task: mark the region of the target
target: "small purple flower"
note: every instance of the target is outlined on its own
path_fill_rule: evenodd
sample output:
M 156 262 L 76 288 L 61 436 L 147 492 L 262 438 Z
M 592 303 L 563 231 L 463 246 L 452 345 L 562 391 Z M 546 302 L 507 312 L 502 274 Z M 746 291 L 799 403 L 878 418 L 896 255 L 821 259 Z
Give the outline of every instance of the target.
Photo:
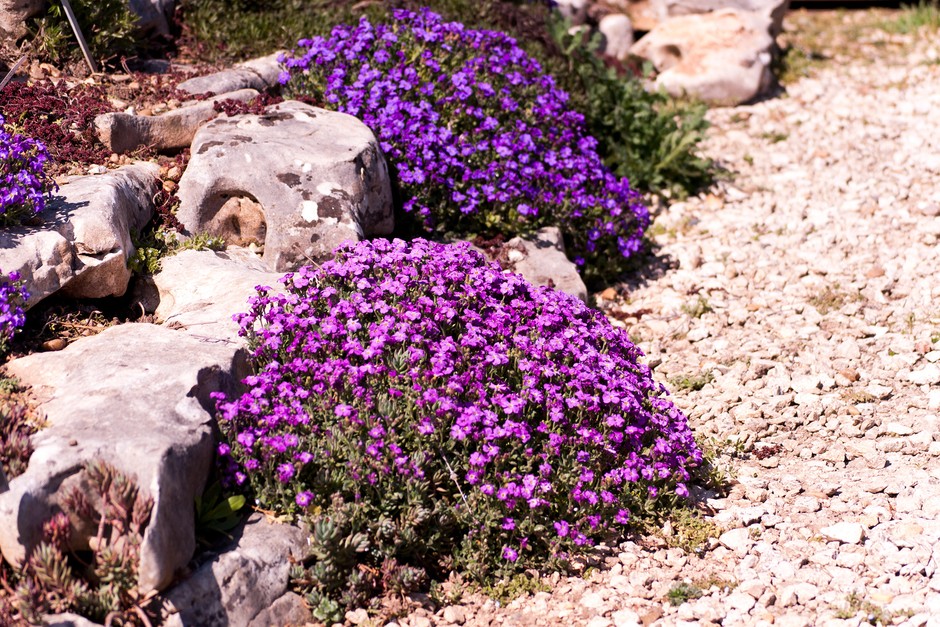
M 518 558 L 518 552 L 514 549 L 508 546 L 504 546 L 502 552 L 502 558 L 510 562 L 515 562 Z
M 295 500 L 296 503 L 299 507 L 304 508 L 308 507 L 312 503 L 313 499 L 313 494 L 309 491 L 302 491 L 296 495 Z

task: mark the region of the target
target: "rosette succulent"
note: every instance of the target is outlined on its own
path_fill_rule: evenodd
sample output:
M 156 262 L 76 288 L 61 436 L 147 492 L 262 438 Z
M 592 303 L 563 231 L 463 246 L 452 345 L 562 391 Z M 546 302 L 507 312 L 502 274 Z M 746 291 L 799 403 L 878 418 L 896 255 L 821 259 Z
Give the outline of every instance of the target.
M 436 231 L 483 234 L 526 232 L 555 223 L 564 231 L 571 254 L 588 275 L 609 276 L 622 269 L 624 260 L 640 249 L 643 231 L 649 224 L 649 213 L 627 180 L 612 175 L 597 153 L 597 141 L 586 133 L 583 116 L 567 106 L 568 95 L 507 35 L 492 31 L 470 29 L 425 10 L 417 13 L 398 9 L 391 24 L 374 25 L 364 18 L 355 27 L 337 26 L 328 38 L 301 39 L 294 53 L 281 59 L 286 67 L 280 78 L 289 93 L 316 95 L 340 111 L 359 117 L 374 130 L 396 173 L 403 198 L 403 210 L 417 214 L 425 227 Z
M 688 494 L 686 481 L 702 459 L 684 415 L 674 406 L 625 333 L 577 299 L 506 273 L 465 244 L 444 245 L 419 239 L 414 242 L 375 240 L 341 248 L 332 261 L 285 275 L 283 291 L 261 288 L 240 321 L 255 367 L 242 397 L 219 400 L 220 425 L 226 438 L 219 451 L 234 482 L 250 486 L 263 507 L 343 524 L 353 539 L 343 545 L 357 560 L 377 567 L 390 558 L 433 573 L 456 568 L 479 578 L 518 572 L 586 551 L 601 539 L 624 532 L 632 520 Z

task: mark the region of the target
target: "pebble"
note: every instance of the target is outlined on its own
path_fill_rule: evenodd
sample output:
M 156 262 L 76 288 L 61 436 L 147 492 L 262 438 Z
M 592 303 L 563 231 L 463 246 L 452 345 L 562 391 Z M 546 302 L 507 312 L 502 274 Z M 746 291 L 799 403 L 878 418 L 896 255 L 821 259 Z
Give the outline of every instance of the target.
M 865 528 L 859 523 L 843 522 L 821 528 L 820 532 L 825 538 L 847 544 L 857 544 L 861 542 L 865 535 Z

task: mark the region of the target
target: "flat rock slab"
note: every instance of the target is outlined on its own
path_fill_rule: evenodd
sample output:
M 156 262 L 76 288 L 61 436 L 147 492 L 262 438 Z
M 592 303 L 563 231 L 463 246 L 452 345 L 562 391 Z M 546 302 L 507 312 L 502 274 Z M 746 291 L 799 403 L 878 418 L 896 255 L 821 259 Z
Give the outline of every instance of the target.
M 153 213 L 153 193 L 157 190 L 159 169 L 156 164 L 138 163 L 101 175 L 78 177 L 62 185 L 39 217 L 44 221 L 40 226 L 20 226 L 0 230 L 0 269 L 5 275 L 16 270 L 26 282 L 31 296 L 27 304 L 31 306 L 57 291 L 76 298 L 95 298 L 124 295 L 131 275 L 126 262 L 134 250 L 130 233 L 143 228 Z
M 186 80 L 176 85 L 179 90 L 192 94 L 200 94 L 204 93 L 219 94 L 236 91 L 242 89 L 254 89 L 260 91 L 279 86 L 279 75 L 282 69 L 277 57 L 283 53 L 279 51 L 273 54 L 251 60 L 219 72 Z
M 390 233 L 393 227 L 392 197 L 387 167 L 372 131 L 353 116 L 319 109 L 293 100 L 269 107 L 263 115 L 250 114 L 216 119 L 199 129 L 193 142 L 190 161 L 177 190 L 181 203 L 177 216 L 190 235 L 205 232 L 224 237 L 227 243 L 237 245 L 264 244 L 264 261 L 269 270 L 281 272 L 326 259 L 342 243 Z
M 105 113 L 95 117 L 94 124 L 97 137 L 112 152 L 125 153 L 146 145 L 158 151 L 189 146 L 193 139 L 198 128 L 219 115 L 214 106 L 216 102 L 227 100 L 247 102 L 259 95 L 259 91 L 252 89 L 242 89 L 176 109 L 157 116 L 144 116 L 118 112 Z
M 723 105 L 737 105 L 753 99 L 772 85 L 771 63 L 773 58 L 774 40 L 770 33 L 772 20 L 769 15 L 733 9 L 723 9 L 710 13 L 678 16 L 661 23 L 636 43 L 631 50 L 633 54 L 651 61 L 660 73 L 656 80 L 656 86 L 664 89 L 673 97 L 694 96 L 710 104 Z
M 211 392 L 235 393 L 247 370 L 243 352 L 230 346 L 203 341 L 157 325 L 127 324 L 107 329 L 99 335 L 81 339 L 61 352 L 30 355 L 7 363 L 8 373 L 33 388 L 48 426 L 31 437 L 35 449 L 25 473 L 9 481 L 9 491 L 0 495 L 0 551 L 8 562 L 19 562 L 40 540 L 42 523 L 56 510 L 61 496 L 80 481 L 84 463 L 99 458 L 134 478 L 155 504 L 142 542 L 140 563 L 140 584 L 144 591 L 163 588 L 171 582 L 175 572 L 189 561 L 195 549 L 194 498 L 203 491 L 214 450 Z M 72 537 L 78 547 L 88 538 Z
M 287 615 L 301 619 L 295 624 L 303 624 L 303 614 L 290 597 L 282 600 L 287 591 L 292 560 L 302 559 L 306 543 L 306 535 L 298 527 L 268 522 L 264 516 L 256 513 L 249 518 L 232 546 L 201 566 L 187 579 L 178 584 L 165 595 L 172 614 L 165 623 L 166 627 L 197 625 L 204 627 L 248 627 L 260 614 L 265 613 L 267 625 L 285 625 Z
M 232 247 L 224 252 L 187 250 L 163 260 L 162 270 L 152 278 L 159 294 L 159 303 L 155 312 L 156 318 L 164 324 L 196 337 L 242 344 L 242 339 L 238 337 L 238 325 L 233 319 L 233 315 L 249 311 L 249 298 L 257 294 L 256 286 L 265 285 L 276 291 L 281 287 L 280 274 L 266 271 L 260 258 L 247 250 Z

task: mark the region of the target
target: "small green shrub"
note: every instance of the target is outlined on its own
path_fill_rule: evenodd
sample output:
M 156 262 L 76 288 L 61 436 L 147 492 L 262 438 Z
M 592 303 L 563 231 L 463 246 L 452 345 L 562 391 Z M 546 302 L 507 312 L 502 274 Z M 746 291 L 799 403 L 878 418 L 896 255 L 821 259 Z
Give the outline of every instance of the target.
M 244 518 L 244 507 L 246 503 L 246 497 L 241 494 L 227 494 L 219 481 L 215 481 L 206 488 L 202 496 L 196 498 L 195 505 L 195 522 L 197 542 L 207 546 L 211 545 L 221 537 L 231 539 L 230 533 Z
M 184 240 L 180 239 L 176 231 L 171 229 L 157 228 L 134 237 L 135 252 L 128 260 L 128 266 L 135 274 L 154 274 L 159 272 L 163 259 L 185 250 L 208 250 L 221 251 L 227 247 L 224 238 L 204 233 L 197 234 L 190 238 Z
M 105 65 L 133 52 L 137 44 L 137 16 L 130 10 L 127 0 L 71 0 L 71 6 L 95 61 Z M 45 14 L 33 22 L 33 50 L 35 54 L 55 64 L 78 61 L 82 59 L 80 48 L 60 2 L 49 2 Z

